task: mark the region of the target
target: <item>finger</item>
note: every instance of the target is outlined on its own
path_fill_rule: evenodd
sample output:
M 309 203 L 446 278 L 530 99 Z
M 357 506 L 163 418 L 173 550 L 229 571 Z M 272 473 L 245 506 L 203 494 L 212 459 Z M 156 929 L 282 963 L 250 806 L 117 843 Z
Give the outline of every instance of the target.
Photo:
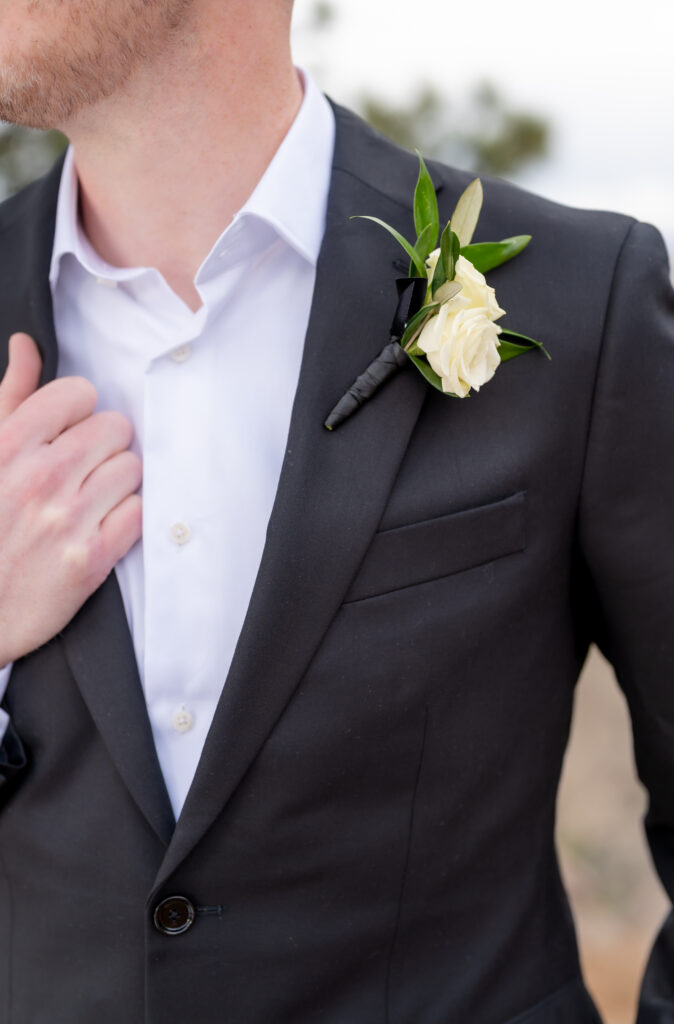
M 0 384 L 0 423 L 21 405 L 38 387 L 42 366 L 42 359 L 36 344 L 30 336 L 24 333 L 14 333 L 9 340 L 9 360 L 5 374 Z
M 18 446 L 29 444 L 37 445 L 52 441 L 64 431 L 92 415 L 97 399 L 96 389 L 90 382 L 81 377 L 68 377 L 51 381 L 31 395 L 16 409 L 12 418 L 12 434 Z
M 141 536 L 142 530 L 142 503 L 139 495 L 133 494 L 125 499 L 106 516 L 101 523 L 100 530 L 101 539 L 108 556 L 108 563 L 112 568 L 128 551 Z
M 124 451 L 102 462 L 85 480 L 80 490 L 80 499 L 85 510 L 85 517 L 92 526 L 97 527 L 106 516 L 139 488 L 142 480 L 142 468 L 140 459 L 131 451 Z
M 92 415 L 63 431 L 50 445 L 50 451 L 60 464 L 70 468 L 72 486 L 79 488 L 90 474 L 101 464 L 129 447 L 133 438 L 133 429 L 129 421 L 121 414 L 110 410 Z

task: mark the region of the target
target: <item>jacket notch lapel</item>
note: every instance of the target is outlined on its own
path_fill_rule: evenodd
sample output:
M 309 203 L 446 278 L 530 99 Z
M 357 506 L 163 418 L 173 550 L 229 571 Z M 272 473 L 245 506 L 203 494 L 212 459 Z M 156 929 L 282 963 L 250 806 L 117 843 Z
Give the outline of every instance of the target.
M 60 636 L 69 666 L 91 715 L 100 733 L 117 770 L 139 808 L 164 844 L 168 845 L 174 828 L 175 820 L 157 756 L 130 635 L 116 576 L 113 571 L 100 589 L 90 598 Z

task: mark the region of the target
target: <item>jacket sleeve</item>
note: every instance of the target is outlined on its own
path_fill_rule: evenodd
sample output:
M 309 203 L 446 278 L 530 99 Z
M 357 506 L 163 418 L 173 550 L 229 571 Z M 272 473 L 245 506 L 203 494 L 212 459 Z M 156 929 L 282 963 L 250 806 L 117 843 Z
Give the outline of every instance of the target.
M 670 899 L 674 899 L 674 300 L 664 246 L 656 229 L 636 223 L 627 235 L 618 260 L 607 313 L 589 431 L 579 514 L 579 536 L 594 612 L 589 629 L 612 663 L 631 710 L 637 770 L 650 795 L 645 828 L 655 864 Z M 655 944 L 643 981 L 638 1024 L 672 1024 L 674 1020 L 674 916 L 670 914 Z

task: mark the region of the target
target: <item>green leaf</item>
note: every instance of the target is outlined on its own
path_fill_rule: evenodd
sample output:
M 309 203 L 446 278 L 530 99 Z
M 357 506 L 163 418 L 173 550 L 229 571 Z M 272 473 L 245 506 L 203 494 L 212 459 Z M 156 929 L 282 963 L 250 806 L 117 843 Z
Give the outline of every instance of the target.
M 436 247 L 439 230 L 439 216 L 436 192 L 422 156 L 417 149 L 416 153 L 419 160 L 419 174 L 414 195 L 414 220 L 417 236 L 421 236 L 427 228 L 432 229 L 429 233 L 430 244 L 428 251 L 432 251 Z
M 425 267 L 425 262 L 428 256 L 434 247 L 437 240 L 437 229 L 430 223 L 421 233 L 415 245 L 415 251 L 423 263 L 425 276 L 427 276 L 427 271 Z M 412 275 L 410 270 L 410 277 Z
M 524 346 L 509 342 L 501 337 L 498 351 L 501 363 L 503 363 L 522 354 L 533 351 L 532 346 Z
M 427 273 L 424 261 L 419 259 L 415 249 L 398 231 L 377 217 L 366 215 L 357 215 L 349 219 L 364 219 L 369 220 L 379 225 L 389 232 L 403 248 L 409 257 L 417 272 L 417 276 L 422 277 L 427 277 Z
M 436 312 L 439 307 L 439 303 L 431 303 L 422 307 L 409 321 L 406 326 L 400 342 L 403 348 L 420 332 L 426 321 Z
M 436 262 L 436 263 L 431 284 L 431 293 L 434 299 L 441 287 L 448 283 L 444 264 L 441 253 Z
M 491 242 L 468 245 L 461 248 L 461 254 L 472 263 L 477 270 L 484 274 L 518 255 L 530 243 L 531 235 L 520 235 L 505 239 L 499 242 Z
M 443 232 L 441 242 L 441 258 L 447 281 L 453 281 L 456 273 L 456 264 L 460 251 L 460 244 L 458 236 L 452 229 L 449 223 Z
M 425 357 L 424 358 L 408 353 L 411 360 L 424 377 L 431 385 L 445 396 L 459 398 L 455 393 L 449 392 L 443 390 L 441 378 L 429 365 Z
M 445 395 L 447 393 L 443 391 L 441 379 L 432 369 L 425 358 L 414 355 L 408 353 L 411 360 L 417 368 L 431 385 Z
M 455 266 L 459 251 L 458 239 L 447 224 L 442 234 L 440 242 L 440 253 L 435 268 L 431 288 L 432 296 L 447 282 L 453 281 L 455 274 Z
M 476 178 L 466 189 L 460 197 L 450 222 L 450 227 L 458 236 L 461 247 L 469 245 L 472 239 L 479 217 L 483 200 L 483 192 L 480 179 Z
M 507 328 L 503 328 L 500 337 L 501 342 L 511 339 L 516 339 L 515 344 L 518 347 L 527 350 L 536 348 L 543 352 L 547 359 L 551 361 L 551 357 L 544 345 L 530 337 Z

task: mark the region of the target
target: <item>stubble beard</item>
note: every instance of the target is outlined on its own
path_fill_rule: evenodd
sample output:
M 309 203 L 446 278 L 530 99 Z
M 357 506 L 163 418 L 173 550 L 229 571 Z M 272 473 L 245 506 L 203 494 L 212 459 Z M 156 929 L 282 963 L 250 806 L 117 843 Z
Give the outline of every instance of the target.
M 0 58 L 0 119 L 11 123 L 42 129 L 67 126 L 82 110 L 110 96 L 126 83 L 136 70 L 163 50 L 183 25 L 194 0 L 65 0 L 29 0 L 26 14 L 38 18 L 43 13 L 58 12 L 57 27 L 48 38 L 27 39 L 26 46 L 18 53 L 3 54 Z

